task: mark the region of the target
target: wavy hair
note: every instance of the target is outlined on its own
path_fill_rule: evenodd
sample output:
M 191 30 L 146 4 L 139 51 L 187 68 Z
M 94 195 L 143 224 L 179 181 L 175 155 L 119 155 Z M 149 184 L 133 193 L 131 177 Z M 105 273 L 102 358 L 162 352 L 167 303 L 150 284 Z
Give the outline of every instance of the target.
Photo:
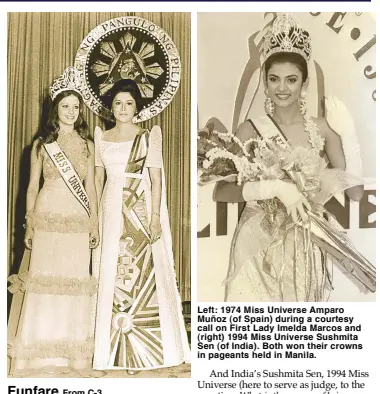
M 67 90 L 58 94 L 53 101 L 49 114 L 47 122 L 40 135 L 39 140 L 37 147 L 37 152 L 39 152 L 43 144 L 51 143 L 56 141 L 58 137 L 58 133 L 60 129 L 59 123 L 58 110 L 59 103 L 66 97 L 72 95 L 78 98 L 79 102 L 79 113 L 78 118 L 74 124 L 74 129 L 82 139 L 83 139 L 87 142 L 88 139 L 91 139 L 88 128 L 88 125 L 83 116 L 83 100 L 80 94 L 75 91 L 71 90 Z M 89 149 L 88 152 L 89 155 Z

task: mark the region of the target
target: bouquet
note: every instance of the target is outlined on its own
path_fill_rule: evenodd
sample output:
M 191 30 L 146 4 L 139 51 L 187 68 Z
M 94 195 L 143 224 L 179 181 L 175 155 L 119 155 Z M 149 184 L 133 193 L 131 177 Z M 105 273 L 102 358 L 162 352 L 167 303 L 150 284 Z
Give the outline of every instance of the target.
M 344 233 L 340 231 L 325 218 L 332 215 L 325 211 L 324 204 L 335 194 L 360 183 L 356 178 L 351 176 L 341 169 L 328 169 L 325 161 L 319 155 L 318 150 L 311 150 L 301 145 L 291 147 L 287 144 L 281 145 L 270 140 L 259 137 L 253 138 L 243 143 L 236 137 L 231 134 L 216 131 L 213 124 L 210 124 L 198 132 L 197 148 L 198 154 L 198 185 L 204 185 L 222 180 L 236 182 L 239 186 L 245 182 L 254 181 L 280 179 L 289 182 L 293 182 L 310 203 L 312 210 L 307 212 L 309 220 L 307 226 L 312 241 L 331 255 L 339 262 L 343 269 L 365 286 L 370 291 L 375 292 L 375 269 L 371 263 L 355 249 L 352 243 Z M 264 211 L 267 223 L 271 219 L 274 227 L 273 214 L 273 208 L 285 209 L 280 200 L 274 198 L 258 202 Z M 292 223 L 289 216 L 282 227 L 289 229 L 299 226 L 305 226 L 301 223 Z
M 197 145 L 198 183 L 202 185 L 218 181 L 223 179 L 236 180 L 239 173 L 241 173 L 242 158 L 244 157 L 243 146 L 239 139 L 231 135 L 220 133 L 215 130 L 213 125 L 209 125 L 203 129 L 198 133 Z
M 283 179 L 285 174 L 280 167 L 291 161 L 292 150 L 286 147 L 280 148 L 275 144 L 269 140 L 258 137 L 250 139 L 243 144 L 238 138 L 231 134 L 221 133 L 214 129 L 213 124 L 210 124 L 203 129 L 199 131 L 197 140 L 198 166 L 198 184 L 203 185 L 222 180 L 235 181 L 240 186 L 243 182 L 270 179 Z M 305 158 L 300 156 L 299 161 L 302 162 Z

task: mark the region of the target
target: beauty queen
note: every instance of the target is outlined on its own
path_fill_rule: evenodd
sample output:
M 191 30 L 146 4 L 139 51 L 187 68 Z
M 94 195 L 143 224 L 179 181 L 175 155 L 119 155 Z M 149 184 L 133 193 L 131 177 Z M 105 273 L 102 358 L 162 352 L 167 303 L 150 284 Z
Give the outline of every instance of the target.
M 261 46 L 261 81 L 267 97 L 264 104 L 267 115 L 254 119 L 248 119 L 239 126 L 235 137 L 212 131 L 209 139 L 203 132 L 198 139 L 198 159 L 202 154 L 205 160 L 197 160 L 200 170 L 200 184 L 208 179 L 221 179 L 222 174 L 229 174 L 229 178 L 218 182 L 214 195 L 217 202 L 247 202 L 233 237 L 230 256 L 230 265 L 226 281 L 225 301 L 327 301 L 331 285 L 331 263 L 336 261 L 370 291 L 375 291 L 375 267 L 357 252 L 350 241 L 338 228 L 336 220 L 324 209 L 324 204 L 335 194 L 344 190 L 349 198 L 356 201 L 360 200 L 363 193 L 360 151 L 352 119 L 344 105 L 335 98 L 325 98 L 326 118 L 314 118 L 309 115 L 305 99 L 309 80 L 309 66 L 312 51 L 309 33 L 301 27 L 292 15 L 284 14 L 278 16 L 264 37 Z
M 99 207 L 100 244 L 93 255 L 93 272 L 99 283 L 94 323 L 95 343 L 93 366 L 94 370 L 125 370 L 129 374 L 135 374 L 140 371 L 175 366 L 190 361 L 190 351 L 182 311 L 181 301 L 176 281 L 171 232 L 166 197 L 166 188 L 162 150 L 162 129 L 157 124 L 148 129 L 140 124 L 164 110 L 176 93 L 180 79 L 180 63 L 179 54 L 173 42 L 163 29 L 149 21 L 136 17 L 111 19 L 94 28 L 83 41 L 93 38 L 91 49 L 80 47 L 75 62 L 77 68 L 83 70 L 83 77 L 91 96 L 84 101 L 98 115 L 110 122 L 105 128 L 96 127 L 94 132 L 95 148 L 95 181 Z M 116 27 L 121 20 L 135 22 Z M 165 123 L 161 126 L 171 127 L 171 122 Z M 104 31 L 103 27 L 107 27 L 112 35 Z M 173 130 L 166 130 L 167 135 L 172 135 Z

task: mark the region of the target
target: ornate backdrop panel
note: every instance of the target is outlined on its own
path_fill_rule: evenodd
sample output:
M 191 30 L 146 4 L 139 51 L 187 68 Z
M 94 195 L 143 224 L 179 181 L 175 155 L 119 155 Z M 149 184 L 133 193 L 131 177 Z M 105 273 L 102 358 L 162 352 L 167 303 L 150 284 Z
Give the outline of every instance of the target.
M 8 186 L 8 269 L 10 274 L 16 272 L 21 261 L 24 249 L 23 244 L 26 197 L 30 167 L 29 160 L 31 144 L 47 117 L 49 88 L 53 80 L 62 74 L 65 68 L 74 64 L 75 54 L 84 37 L 99 24 L 110 19 L 122 16 L 137 16 L 148 20 L 163 28 L 171 37 L 178 49 L 182 65 L 181 83 L 178 91 L 169 107 L 152 119 L 142 124 L 145 128 L 150 128 L 155 124 L 160 125 L 163 131 L 163 153 L 165 165 L 169 212 L 173 239 L 174 258 L 182 301 L 190 300 L 190 13 L 131 13 L 99 12 L 97 13 L 8 13 Z M 96 125 L 103 126 L 102 120 L 85 107 L 85 116 L 92 134 Z

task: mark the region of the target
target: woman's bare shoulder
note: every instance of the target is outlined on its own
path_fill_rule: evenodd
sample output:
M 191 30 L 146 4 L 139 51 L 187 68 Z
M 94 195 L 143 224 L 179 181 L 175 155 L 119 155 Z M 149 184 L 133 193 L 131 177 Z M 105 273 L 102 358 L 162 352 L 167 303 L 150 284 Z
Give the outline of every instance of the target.
M 113 127 L 113 128 L 102 131 L 102 135 L 103 139 L 113 135 L 115 130 L 115 127 Z
M 325 117 L 318 117 L 316 118 L 312 117 L 313 121 L 315 122 L 319 129 L 319 134 L 320 132 L 321 136 L 326 138 L 327 137 L 333 132 L 330 127 Z
M 252 124 L 249 120 L 246 120 L 238 126 L 236 133 L 236 137 L 240 139 L 240 141 L 244 142 L 250 139 L 250 138 L 254 138 L 257 136 Z

